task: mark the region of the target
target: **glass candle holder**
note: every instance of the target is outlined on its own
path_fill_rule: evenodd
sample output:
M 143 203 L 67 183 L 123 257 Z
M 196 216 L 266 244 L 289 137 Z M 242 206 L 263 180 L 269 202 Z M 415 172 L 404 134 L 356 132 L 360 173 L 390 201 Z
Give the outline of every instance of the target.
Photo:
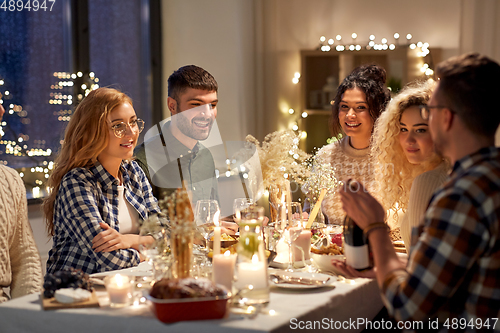
M 109 297 L 110 303 L 110 307 L 115 308 L 125 307 L 130 305 L 132 300 L 133 292 L 133 281 L 127 276 L 116 274 L 117 275 L 108 276 L 104 279 L 105 287 Z
M 268 278 L 267 259 L 265 253 L 262 229 L 263 215 L 264 209 L 261 207 L 253 206 L 248 208 L 245 218 L 242 216 L 240 223 L 240 238 L 237 247 L 237 257 L 234 276 L 233 287 L 233 291 L 236 296 L 236 305 L 240 307 L 257 306 L 266 306 L 269 302 L 269 294 L 270 290 Z

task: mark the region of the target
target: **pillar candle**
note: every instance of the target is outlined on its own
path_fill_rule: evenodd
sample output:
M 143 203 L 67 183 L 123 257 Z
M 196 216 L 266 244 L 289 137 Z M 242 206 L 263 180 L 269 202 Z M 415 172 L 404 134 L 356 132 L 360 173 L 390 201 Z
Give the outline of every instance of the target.
M 310 260 L 311 236 L 312 234 L 310 230 L 302 230 L 300 235 L 298 237 L 292 244 L 294 261 Z M 302 251 L 298 248 L 301 248 L 304 252 L 304 258 L 302 258 Z
M 213 279 L 216 284 L 220 284 L 226 287 L 230 292 L 232 289 L 232 283 L 234 270 L 237 254 L 230 254 L 229 250 L 223 254 L 215 254 L 213 257 Z
M 239 289 L 252 284 L 254 290 L 257 289 L 262 289 L 268 287 L 268 279 L 266 265 L 268 263 L 261 262 L 256 262 L 254 261 L 250 262 L 242 262 L 237 265 L 238 273 L 238 279 L 235 283 Z

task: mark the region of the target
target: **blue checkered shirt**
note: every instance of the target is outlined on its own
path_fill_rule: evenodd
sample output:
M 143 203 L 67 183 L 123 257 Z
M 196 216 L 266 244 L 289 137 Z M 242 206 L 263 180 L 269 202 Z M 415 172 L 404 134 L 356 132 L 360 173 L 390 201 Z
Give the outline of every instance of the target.
M 140 261 L 138 252 L 133 249 L 125 249 L 109 252 L 95 252 L 92 248 L 92 239 L 103 230 L 98 224 L 103 221 L 119 232 L 120 230 L 118 219 L 118 189 L 119 181 L 106 171 L 104 167 L 97 161 L 94 166 L 87 168 L 74 168 L 63 177 L 54 206 L 54 227 L 53 246 L 49 253 L 49 258 L 47 262 L 47 273 L 52 273 L 67 267 L 74 267 L 90 274 L 100 272 L 125 268 L 137 265 Z M 120 167 L 123 178 L 124 194 L 126 199 L 138 213 L 140 223 L 150 215 L 161 212 L 144 173 L 137 163 L 133 162 L 122 162 Z

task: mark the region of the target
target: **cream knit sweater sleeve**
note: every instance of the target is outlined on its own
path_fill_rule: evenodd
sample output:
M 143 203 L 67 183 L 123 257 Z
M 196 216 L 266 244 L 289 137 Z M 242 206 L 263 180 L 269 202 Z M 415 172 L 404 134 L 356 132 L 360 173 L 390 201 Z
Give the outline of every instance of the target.
M 0 166 L 0 287 L 10 287 L 10 296 L 14 298 L 42 290 L 43 277 L 40 257 L 27 216 L 27 204 L 25 188 L 23 183 L 18 173 L 14 170 L 4 166 Z M 3 292 L 0 296 L 0 302 L 8 300 L 7 295 Z
M 446 167 L 442 164 L 437 167 L 418 176 L 414 180 L 410 192 L 407 211 L 401 221 L 400 233 L 404 242 L 407 253 L 409 253 L 411 242 L 411 232 L 414 227 L 417 227 L 423 224 L 423 217 L 433 193 L 444 183 L 447 177 Z

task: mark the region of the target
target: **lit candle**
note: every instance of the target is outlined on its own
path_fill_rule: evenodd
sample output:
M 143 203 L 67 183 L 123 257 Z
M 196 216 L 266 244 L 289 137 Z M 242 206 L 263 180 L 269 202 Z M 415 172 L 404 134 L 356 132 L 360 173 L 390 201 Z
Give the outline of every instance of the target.
M 293 241 L 293 251 L 294 261 L 299 261 L 308 260 L 310 259 L 311 237 L 312 235 L 311 230 L 302 230 L 301 233 L 295 241 Z M 304 253 L 304 258 L 302 258 L 302 251 L 299 249 L 302 249 Z
M 231 254 L 229 250 L 222 254 L 217 254 L 213 256 L 213 279 L 216 284 L 220 284 L 226 287 L 230 292 L 232 289 L 232 281 L 237 254 Z
M 108 293 L 111 307 L 115 307 L 128 305 L 130 301 L 132 294 L 132 284 L 128 276 L 123 276 L 119 274 L 115 274 L 117 275 L 107 277 L 105 280 L 105 286 Z
M 289 248 L 285 241 L 285 238 L 289 236 L 287 236 L 288 230 L 283 231 L 283 235 L 279 240 L 276 245 L 276 251 L 277 255 L 274 259 L 275 262 L 282 263 L 288 263 L 289 261 Z
M 243 262 L 238 264 L 238 279 L 235 283 L 239 289 L 251 285 L 253 290 L 267 288 L 268 286 L 267 265 L 263 262 L 259 261 L 257 255 L 252 256 L 252 262 Z
M 217 211 L 214 215 L 214 225 L 215 223 L 214 232 L 213 251 L 214 257 L 216 254 L 220 254 L 221 244 L 221 228 L 219 224 L 219 219 L 220 211 Z

